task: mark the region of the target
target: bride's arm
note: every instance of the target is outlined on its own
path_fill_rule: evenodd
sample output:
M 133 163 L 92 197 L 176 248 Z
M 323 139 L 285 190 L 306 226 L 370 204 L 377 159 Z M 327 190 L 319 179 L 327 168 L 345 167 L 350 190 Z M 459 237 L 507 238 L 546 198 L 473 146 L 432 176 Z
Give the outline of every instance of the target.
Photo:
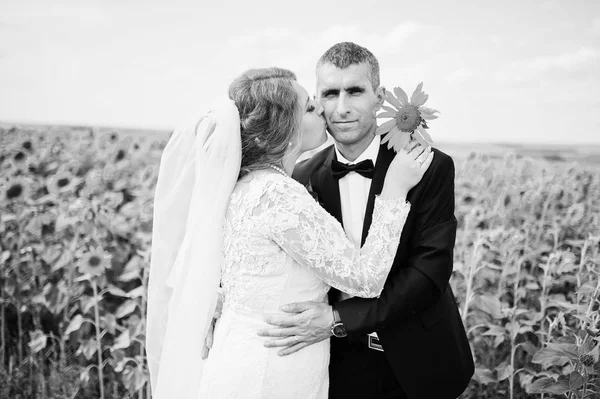
M 381 292 L 396 253 L 403 227 L 411 206 L 404 198 L 390 199 L 376 198 L 373 214 L 373 219 L 366 242 L 362 248 L 358 248 L 348 239 L 339 222 L 315 202 L 302 186 L 294 181 L 283 179 L 273 183 L 263 198 L 264 213 L 262 218 L 272 239 L 285 251 L 299 263 L 309 268 L 328 284 L 351 295 L 366 298 L 378 297 Z

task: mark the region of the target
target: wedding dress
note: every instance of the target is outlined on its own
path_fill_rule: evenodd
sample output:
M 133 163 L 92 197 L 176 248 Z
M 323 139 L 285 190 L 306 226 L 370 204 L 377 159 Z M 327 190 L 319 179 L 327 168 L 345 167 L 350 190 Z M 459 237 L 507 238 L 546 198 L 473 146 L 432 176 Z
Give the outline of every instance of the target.
M 213 345 L 201 376 L 199 398 L 327 398 L 328 386 L 329 340 L 325 340 L 287 356 L 277 356 L 278 348 L 266 348 L 263 344 L 267 339 L 257 335 L 257 330 L 270 326 L 264 322 L 265 315 L 278 313 L 281 305 L 293 302 L 310 301 L 326 302 L 329 288 L 334 287 L 353 296 L 375 297 L 380 294 L 396 253 L 400 236 L 411 205 L 403 199 L 388 199 L 376 198 L 372 224 L 365 244 L 360 250 L 348 240 L 340 224 L 315 201 L 302 185 L 290 178 L 271 170 L 251 172 L 236 184 L 227 210 L 223 232 L 223 262 L 221 280 L 224 296 L 223 312 L 216 324 Z

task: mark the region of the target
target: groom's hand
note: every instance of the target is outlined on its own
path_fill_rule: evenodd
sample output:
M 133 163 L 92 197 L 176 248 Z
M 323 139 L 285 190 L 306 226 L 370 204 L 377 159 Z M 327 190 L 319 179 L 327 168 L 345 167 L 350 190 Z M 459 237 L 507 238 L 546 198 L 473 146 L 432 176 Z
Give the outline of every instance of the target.
M 313 344 L 328 338 L 332 335 L 331 328 L 333 321 L 333 315 L 331 306 L 325 303 L 319 302 L 302 302 L 283 305 L 280 309 L 288 314 L 266 316 L 265 321 L 275 327 L 257 331 L 259 336 L 275 338 L 265 342 L 264 347 L 284 347 L 277 353 L 281 356 L 289 355 Z

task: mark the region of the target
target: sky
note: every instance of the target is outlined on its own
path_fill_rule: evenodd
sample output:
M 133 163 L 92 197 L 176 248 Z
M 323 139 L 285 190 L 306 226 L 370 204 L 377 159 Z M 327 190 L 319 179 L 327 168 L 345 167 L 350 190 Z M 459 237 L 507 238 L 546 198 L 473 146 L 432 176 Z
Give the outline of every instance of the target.
M 421 81 L 429 99 L 426 105 L 440 111 L 440 118 L 430 123 L 432 139 L 447 142 L 600 143 L 600 0 L 532 0 L 398 1 L 265 1 L 95 0 L 0 0 L 0 121 L 172 129 L 188 118 L 207 109 L 214 98 L 225 95 L 232 80 L 248 68 L 278 66 L 293 70 L 311 95 L 315 90 L 315 63 L 323 52 L 338 41 L 352 41 L 370 49 L 379 60 L 382 85 L 389 89 L 399 86 L 410 94 Z

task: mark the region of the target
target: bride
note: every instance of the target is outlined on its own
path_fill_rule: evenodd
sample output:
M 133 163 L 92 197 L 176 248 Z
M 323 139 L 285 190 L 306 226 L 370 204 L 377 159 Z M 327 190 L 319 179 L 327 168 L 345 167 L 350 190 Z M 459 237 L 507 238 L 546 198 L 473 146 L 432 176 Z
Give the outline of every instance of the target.
M 277 68 L 248 70 L 231 84 L 227 101 L 214 107 L 208 114 L 174 132 L 162 155 L 155 199 L 152 253 L 148 298 L 147 351 L 154 398 L 327 398 L 328 388 L 329 340 L 322 341 L 289 356 L 278 356 L 276 350 L 265 348 L 264 340 L 255 333 L 266 326 L 264 315 L 276 313 L 281 305 L 292 302 L 327 300 L 327 292 L 331 286 L 355 296 L 375 297 L 380 294 L 396 253 L 403 226 L 410 209 L 406 195 L 420 180 L 432 161 L 433 153 L 421 147 L 399 152 L 389 168 L 382 193 L 376 199 L 372 224 L 365 245 L 358 249 L 346 237 L 341 225 L 314 200 L 304 187 L 289 176 L 300 154 L 322 145 L 326 139 L 322 107 L 309 97 L 292 72 Z M 214 330 L 214 344 L 206 361 L 200 354 L 215 311 L 220 285 L 223 293 L 223 310 Z

